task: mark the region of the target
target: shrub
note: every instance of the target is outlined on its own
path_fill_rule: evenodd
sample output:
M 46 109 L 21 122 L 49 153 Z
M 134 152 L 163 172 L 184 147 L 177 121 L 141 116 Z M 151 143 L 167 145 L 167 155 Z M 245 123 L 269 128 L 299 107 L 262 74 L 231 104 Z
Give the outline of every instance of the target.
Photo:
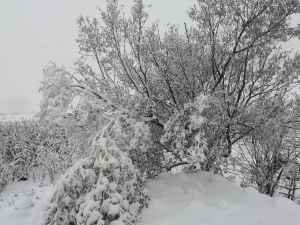
M 125 113 L 117 113 L 98 131 L 93 140 L 90 150 L 90 155 L 77 161 L 57 183 L 57 187 L 49 203 L 45 208 L 47 225 L 80 224 L 85 224 L 89 225 L 94 224 L 101 225 L 108 224 L 131 224 L 139 220 L 139 212 L 142 207 L 146 206 L 149 198 L 146 193 L 144 176 L 141 171 L 134 167 L 133 162 L 130 158 L 135 158 L 135 151 L 142 152 L 147 152 L 150 141 L 149 133 L 145 124 L 138 122 Z M 139 162 L 141 167 L 143 157 Z
M 42 171 L 42 177 L 49 176 L 51 181 L 54 181 L 54 176 L 55 174 L 64 172 L 72 163 L 72 157 L 68 142 L 63 129 L 59 127 L 46 125 L 33 120 L 23 120 L 21 121 L 9 121 L 0 123 L 0 154 L 1 158 L 0 175 L 2 177 L 0 182 L 2 187 L 10 180 L 18 180 L 23 177 L 27 177 L 41 169 Z M 5 177 L 5 183 L 3 177 Z

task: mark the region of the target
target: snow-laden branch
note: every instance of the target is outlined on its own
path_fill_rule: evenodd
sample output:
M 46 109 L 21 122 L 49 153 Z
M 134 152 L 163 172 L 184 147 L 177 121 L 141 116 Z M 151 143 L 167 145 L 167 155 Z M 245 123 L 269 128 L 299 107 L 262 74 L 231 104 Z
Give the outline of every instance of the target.
M 171 171 L 172 168 L 182 165 L 186 165 L 190 163 L 186 161 L 181 161 L 183 162 L 179 162 L 167 168 L 168 173 L 170 171 Z
M 117 110 L 120 110 L 112 101 L 105 96 L 92 89 L 89 88 L 83 85 L 78 84 L 74 84 L 70 86 L 72 87 L 79 88 L 90 92 L 97 97 L 112 107 Z M 163 129 L 164 129 L 164 123 L 157 118 L 158 117 L 153 116 L 151 117 L 142 117 L 142 120 L 145 122 L 153 122 Z
M 119 108 L 109 99 L 105 96 L 101 94 L 96 91 L 89 88 L 83 85 L 78 84 L 74 84 L 70 86 L 72 87 L 79 88 L 85 90 L 86 90 L 90 92 L 97 97 L 112 107 L 117 110 L 119 110 Z

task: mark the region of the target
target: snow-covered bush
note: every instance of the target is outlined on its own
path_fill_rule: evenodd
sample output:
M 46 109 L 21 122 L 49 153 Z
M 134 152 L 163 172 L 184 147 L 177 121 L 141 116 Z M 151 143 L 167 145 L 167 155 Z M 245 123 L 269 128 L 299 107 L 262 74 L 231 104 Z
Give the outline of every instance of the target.
M 34 122 L 27 121 L 23 121 L 9 122 L 0 123 L 0 143 L 1 141 L 0 151 L 2 158 L 3 163 L 8 166 L 8 171 L 14 180 L 24 176 L 28 176 L 28 173 L 35 164 L 35 159 L 37 151 L 36 141 L 36 137 L 40 131 L 38 127 L 36 127 Z
M 20 121 L 11 121 L 0 123 L 0 157 L 1 155 L 0 173 L 2 186 L 10 180 L 17 180 L 23 177 L 28 177 L 32 175 L 35 177 L 42 171 L 42 177 L 49 176 L 51 181 L 54 181 L 54 176 L 58 173 L 63 173 L 66 169 L 72 165 L 72 153 L 70 146 L 62 128 L 55 126 L 51 126 L 37 122 L 33 120 L 24 120 Z M 6 181 L 4 182 L 3 176 Z M 40 180 L 41 183 L 44 180 Z
M 135 156 L 136 152 L 146 152 L 149 148 L 149 133 L 146 126 L 132 118 L 126 113 L 117 113 L 110 118 L 94 136 L 90 150 L 90 154 L 86 157 L 77 161 L 57 183 L 57 187 L 49 203 L 45 208 L 47 225 L 84 224 L 89 225 L 94 224 L 103 225 L 109 224 L 113 225 L 130 224 L 137 222 L 139 219 L 139 212 L 142 207 L 147 206 L 148 198 L 144 184 L 145 180 L 142 171 L 137 168 L 139 166 L 143 169 L 142 165 L 148 160 L 145 158 L 138 159 L 139 155 Z M 136 162 L 134 166 L 133 161 Z
M 7 165 L 4 163 L 2 155 L 0 155 L 0 192 L 1 192 L 7 183 L 8 182 L 7 173 Z
M 184 110 L 178 112 L 173 115 L 165 125 L 166 131 L 161 141 L 168 146 L 167 153 L 168 156 L 165 163 L 170 167 L 184 161 L 191 165 L 198 166 L 199 168 L 201 162 L 204 162 L 205 158 L 204 154 L 207 149 L 207 145 L 205 136 L 203 134 L 203 125 L 206 121 L 206 119 L 203 115 L 203 110 L 209 107 L 208 101 L 209 101 L 207 96 L 201 95 L 196 98 L 194 102 L 188 103 L 185 106 Z
M 39 149 L 36 159 L 36 161 L 42 171 L 42 178 L 39 182 L 43 183 L 45 177 L 48 175 L 50 182 L 54 182 L 57 174 L 64 173 L 69 166 L 70 168 L 70 165 L 72 161 L 70 157 L 70 154 L 69 156 L 65 153 L 71 154 L 70 153 L 69 149 L 67 149 L 67 152 L 63 152 L 64 148 L 64 146 L 63 146 L 58 149 L 62 151 L 53 151 L 53 149 L 42 146 L 40 146 Z

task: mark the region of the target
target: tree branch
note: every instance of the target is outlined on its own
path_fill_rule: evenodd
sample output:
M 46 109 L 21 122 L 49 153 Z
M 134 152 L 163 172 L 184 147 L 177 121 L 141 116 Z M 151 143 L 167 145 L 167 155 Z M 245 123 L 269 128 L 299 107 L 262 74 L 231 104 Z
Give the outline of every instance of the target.
M 74 84 L 70 86 L 73 87 L 78 88 L 89 91 L 94 95 L 112 107 L 117 110 L 119 110 L 119 108 L 115 105 L 105 96 L 101 94 L 94 90 L 88 88 L 83 85 L 78 84 Z

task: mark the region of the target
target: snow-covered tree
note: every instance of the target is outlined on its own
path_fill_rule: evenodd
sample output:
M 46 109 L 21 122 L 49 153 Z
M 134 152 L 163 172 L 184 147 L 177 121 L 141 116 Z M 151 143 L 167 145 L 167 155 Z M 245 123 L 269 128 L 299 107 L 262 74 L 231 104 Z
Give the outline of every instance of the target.
M 207 144 L 206 139 L 204 133 L 203 124 L 208 123 L 207 119 L 203 115 L 203 111 L 209 107 L 209 99 L 205 96 L 201 95 L 195 99 L 195 102 L 186 104 L 183 110 L 175 113 L 174 116 L 169 119 L 165 126 L 166 131 L 161 140 L 162 143 L 168 147 L 165 148 L 168 155 L 170 156 L 166 158 L 167 162 L 165 162 L 168 166 L 168 170 L 175 166 L 187 164 L 201 168 L 200 163 L 203 163 L 205 160 L 205 154 L 207 151 Z
M 147 158 L 136 159 L 133 155 L 133 160 L 139 160 L 141 169 L 135 167 L 130 157 L 135 151 L 146 152 L 148 151 L 149 132 L 144 124 L 130 118 L 128 113 L 115 113 L 99 130 L 94 137 L 92 143 L 89 156 L 79 160 L 68 171 L 57 183 L 57 187 L 51 200 L 46 207 L 46 212 L 47 224 L 79 224 L 113 224 L 133 224 L 139 220 L 139 212 L 142 207 L 147 206 L 148 198 L 144 184 L 143 163 L 147 163 Z
M 287 100 L 277 96 L 276 98 L 264 100 L 257 102 L 254 107 L 253 118 L 249 118 L 247 125 L 253 127 L 254 131 L 248 134 L 246 138 L 238 142 L 235 147 L 236 149 L 227 166 L 222 172 L 230 174 L 235 172 L 240 177 L 243 186 L 254 186 L 263 194 L 273 195 L 275 186 L 285 182 L 286 178 L 284 175 L 288 167 L 296 163 L 299 159 L 300 136 L 298 130 L 298 124 L 294 122 L 298 120 L 299 101 L 294 99 Z
M 284 113 L 269 117 L 277 107 L 262 107 L 260 102 L 271 103 L 275 99 L 281 99 L 281 105 L 288 105 L 288 99 L 298 99 L 290 94 L 299 84 L 299 55 L 283 50 L 280 44 L 299 36 L 299 27 L 291 27 L 291 16 L 300 13 L 300 3 L 296 0 L 273 1 L 230 0 L 220 1 L 198 0 L 198 4 L 190 9 L 189 14 L 194 23 L 193 27 L 184 26 L 184 32 L 180 32 L 178 25 L 170 25 L 164 35 L 160 35 L 158 23 L 148 24 L 147 6 L 140 0 L 134 0 L 130 16 L 125 16 L 122 7 L 117 0 L 107 0 L 106 9 L 99 9 L 100 19 L 86 17 L 81 15 L 78 19 L 79 33 L 77 41 L 80 49 L 81 57 L 76 60 L 74 71 L 69 73 L 65 68 L 59 68 L 52 64 L 44 70 L 45 77 L 41 89 L 43 96 L 40 117 L 43 121 L 61 126 L 65 131 L 76 152 L 74 159 L 89 157 L 92 161 L 89 150 L 92 144 L 89 140 L 102 124 L 106 124 L 107 118 L 117 112 L 129 113 L 128 121 L 139 125 L 140 133 L 150 133 L 143 147 L 127 151 L 132 164 L 151 177 L 161 172 L 182 164 L 199 165 L 202 169 L 221 172 L 225 162 L 232 154 L 232 148 L 253 139 L 259 141 L 259 148 L 266 148 L 266 143 L 273 143 L 277 138 L 279 133 L 284 133 L 282 127 L 292 126 L 296 130 L 299 124 L 297 120 L 284 120 Z M 297 104 L 292 104 L 293 119 L 300 115 Z M 115 141 L 116 145 L 125 145 L 121 138 Z M 251 146 L 251 154 L 260 151 Z M 49 214 L 49 222 L 54 214 L 55 210 Z M 76 98 L 81 100 L 75 106 Z M 81 192 L 87 194 L 85 187 Z M 282 124 L 278 127 L 277 120 Z M 115 135 L 115 129 L 110 135 Z M 89 165 L 89 169 L 96 170 Z M 149 127 L 145 130 L 145 124 Z
M 68 116 L 67 111 L 69 108 L 74 96 L 73 91 L 71 87 L 72 83 L 72 76 L 68 73 L 64 67 L 58 68 L 54 63 L 50 63 L 44 70 L 44 77 L 41 83 L 42 85 L 39 91 L 43 93 L 43 101 L 41 101 L 41 110 L 39 116 L 42 120 L 50 121 L 55 124 L 61 125 L 63 123 L 67 123 Z

